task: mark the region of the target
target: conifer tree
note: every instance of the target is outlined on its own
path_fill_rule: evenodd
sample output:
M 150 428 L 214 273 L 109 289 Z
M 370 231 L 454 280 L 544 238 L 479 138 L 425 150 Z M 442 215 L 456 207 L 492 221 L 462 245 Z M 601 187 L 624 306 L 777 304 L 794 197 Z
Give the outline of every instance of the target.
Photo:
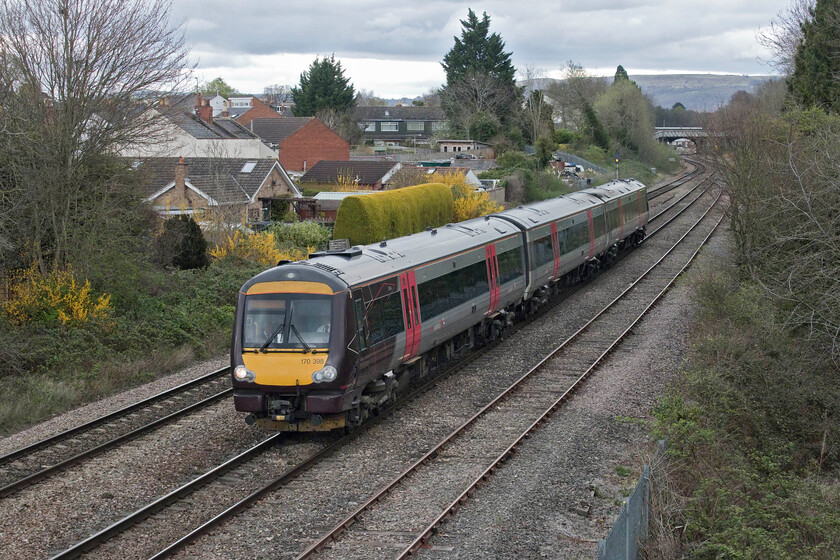
M 810 17 L 801 22 L 802 39 L 794 57 L 794 70 L 788 81 L 788 88 L 792 98 L 805 106 L 818 106 L 833 112 L 840 110 L 840 84 L 837 79 L 840 74 L 840 28 L 837 23 L 840 12 L 840 0 L 818 0 L 810 12 Z
M 308 71 L 301 74 L 299 86 L 294 87 L 290 90 L 295 104 L 295 116 L 313 116 L 317 113 L 324 110 L 332 110 L 338 113 L 342 113 L 353 107 L 355 100 L 355 92 L 349 78 L 345 77 L 340 61 L 336 61 L 334 55 L 328 58 L 316 59 L 310 66 Z
M 504 128 L 514 122 L 513 115 L 522 105 L 522 89 L 516 86 L 515 77 L 516 70 L 510 59 L 511 53 L 504 51 L 505 43 L 498 33 L 489 33 L 490 18 L 485 12 L 480 20 L 470 8 L 466 20 L 460 20 L 463 27 L 460 38 L 456 37 L 454 46 L 444 57 L 442 64 L 448 81 L 441 91 L 441 104 L 453 125 L 464 132 L 474 127 L 474 115 L 480 115 L 483 121 L 492 122 L 497 120 Z

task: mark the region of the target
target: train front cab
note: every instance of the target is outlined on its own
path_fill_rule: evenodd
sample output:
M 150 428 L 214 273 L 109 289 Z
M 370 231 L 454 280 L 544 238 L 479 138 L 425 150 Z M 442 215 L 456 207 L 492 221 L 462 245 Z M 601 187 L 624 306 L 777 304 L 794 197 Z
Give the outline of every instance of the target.
M 345 347 L 355 344 L 352 303 L 347 287 L 334 276 L 311 267 L 289 264 L 266 271 L 245 284 L 239 294 L 231 353 L 235 410 L 249 413 L 246 422 L 271 429 L 286 431 L 315 431 L 335 429 L 345 425 L 347 410 L 358 396 L 352 388 L 348 388 L 355 364 L 353 352 L 344 352 Z

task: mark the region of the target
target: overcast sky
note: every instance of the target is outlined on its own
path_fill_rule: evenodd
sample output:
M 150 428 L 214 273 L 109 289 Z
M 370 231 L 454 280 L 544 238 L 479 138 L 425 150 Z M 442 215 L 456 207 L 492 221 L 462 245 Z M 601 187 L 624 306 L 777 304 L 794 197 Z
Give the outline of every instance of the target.
M 316 56 L 336 55 L 357 91 L 364 88 L 384 98 L 415 97 L 446 81 L 440 63 L 460 33 L 468 8 L 490 15 L 490 31 L 501 35 L 518 71 L 531 67 L 550 77 L 560 77 L 561 68 L 570 60 L 580 63 L 593 75 L 612 75 L 620 63 L 630 74 L 685 73 L 772 74 L 772 69 L 764 62 L 770 57 L 757 42 L 757 34 L 789 4 L 784 0 L 708 0 L 702 3 L 673 0 L 492 0 L 481 3 L 452 0 L 357 0 L 353 1 L 311 0 L 304 2 L 252 0 L 173 0 L 173 19 L 183 21 L 196 66 L 196 77 L 201 83 L 219 76 L 241 92 L 261 93 L 268 84 L 296 85 Z

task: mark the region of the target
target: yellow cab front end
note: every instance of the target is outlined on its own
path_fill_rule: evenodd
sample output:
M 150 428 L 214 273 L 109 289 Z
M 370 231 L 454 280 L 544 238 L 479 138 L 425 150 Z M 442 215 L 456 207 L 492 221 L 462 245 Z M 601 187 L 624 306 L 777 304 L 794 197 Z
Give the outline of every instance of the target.
M 353 324 L 346 315 L 352 311 L 348 289 L 333 275 L 299 264 L 287 264 L 265 271 L 245 284 L 239 293 L 231 353 L 231 360 L 235 407 L 237 411 L 249 413 L 245 422 L 271 429 L 286 431 L 318 431 L 340 428 L 345 425 L 346 410 L 353 404 L 354 391 L 349 387 L 355 364 L 342 351 L 353 337 L 349 332 Z

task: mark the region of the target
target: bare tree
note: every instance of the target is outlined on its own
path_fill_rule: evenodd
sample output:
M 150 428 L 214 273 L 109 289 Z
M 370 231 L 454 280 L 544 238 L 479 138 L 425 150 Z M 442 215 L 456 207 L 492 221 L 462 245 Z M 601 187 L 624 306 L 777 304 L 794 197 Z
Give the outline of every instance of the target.
M 562 80 L 552 82 L 546 86 L 544 93 L 555 109 L 555 115 L 566 129 L 581 129 L 585 121 L 584 114 L 587 106 L 592 107 L 599 96 L 605 92 L 608 86 L 604 79 L 590 76 L 580 64 L 570 60 L 564 69 Z
M 810 19 L 816 0 L 795 0 L 783 11 L 778 14 L 771 22 L 770 28 L 758 34 L 759 43 L 770 50 L 775 58 L 768 63 L 789 77 L 793 72 L 796 52 L 803 39 L 802 23 Z
M 508 87 L 497 78 L 487 73 L 469 70 L 464 77 L 451 84 L 440 93 L 442 105 L 451 108 L 447 111 L 452 115 L 451 124 L 455 128 L 469 132 L 475 123 L 479 120 L 492 120 L 498 128 L 500 124 L 495 116 L 517 109 L 521 103 L 516 90 Z
M 272 84 L 264 88 L 263 94 L 266 102 L 271 105 L 277 106 L 292 101 L 291 92 L 291 85 Z
M 554 132 L 553 117 L 554 108 L 548 101 L 541 90 L 546 80 L 544 71 L 527 65 L 522 77 L 525 84 L 526 100 L 522 113 L 523 126 L 528 137 L 533 144 L 544 134 Z
M 384 106 L 388 104 L 383 98 L 377 97 L 373 91 L 371 90 L 360 89 L 356 95 L 356 106 Z
M 0 39 L 2 90 L 0 117 L 3 126 L 0 189 L 20 203 L 0 207 L 0 233 L 9 236 L 18 250 L 28 252 L 25 260 L 37 262 L 42 268 L 67 262 L 70 251 L 96 250 L 90 243 L 99 243 L 115 212 L 113 196 L 123 184 L 110 156 L 126 144 L 157 143 L 163 115 L 155 111 L 141 111 L 143 101 L 183 87 L 188 83 L 187 51 L 181 29 L 169 21 L 169 3 L 161 0 L 3 0 L 0 4 Z

